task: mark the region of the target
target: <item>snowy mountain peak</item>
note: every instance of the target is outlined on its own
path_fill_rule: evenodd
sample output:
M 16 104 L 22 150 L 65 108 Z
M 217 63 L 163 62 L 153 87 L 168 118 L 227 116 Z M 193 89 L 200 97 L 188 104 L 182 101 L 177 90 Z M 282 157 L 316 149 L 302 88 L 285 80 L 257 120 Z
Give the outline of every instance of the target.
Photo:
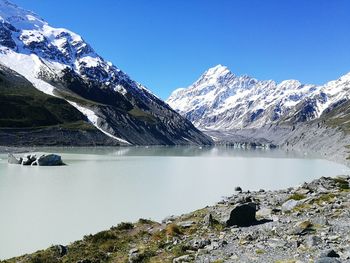
M 218 65 L 216 65 L 216 66 L 209 69 L 203 74 L 203 76 L 210 77 L 218 77 L 223 76 L 229 73 L 230 73 L 230 71 L 227 67 L 220 64 Z
M 211 83 L 224 82 L 230 79 L 233 79 L 235 76 L 227 67 L 219 64 L 219 65 L 216 66 L 211 68 L 204 72 L 200 78 L 198 79 L 194 85 L 194 86 L 198 86 L 202 84 L 203 83 Z
M 47 23 L 37 15 L 34 13 L 30 11 L 21 8 L 7 0 L 0 0 L 0 19 L 9 23 L 13 26 L 19 29 L 34 29 L 38 27 L 41 27 Z
M 296 80 L 285 80 L 278 84 L 278 86 L 279 88 L 284 89 L 288 88 L 289 89 L 296 89 L 302 85 L 302 83 L 300 81 Z
M 132 79 L 126 74 L 96 53 L 89 44 L 85 42 L 81 36 L 64 28 L 55 28 L 32 12 L 23 9 L 6 0 L 0 0 L 0 63 L 23 76 L 32 83 L 34 87 L 45 93 L 63 98 L 80 111 L 100 130 L 107 135 L 124 143 L 128 142 L 138 144 L 148 143 L 156 144 L 189 143 L 199 139 L 210 143 L 210 139 L 195 129 L 191 123 L 172 110 L 172 109 L 143 86 Z
M 133 81 L 122 71 L 105 60 L 96 53 L 89 44 L 85 42 L 81 36 L 67 29 L 51 27 L 48 23 L 32 12 L 25 10 L 6 0 L 0 0 L 0 54 L 11 56 L 15 53 L 30 56 L 33 62 L 31 67 L 36 69 L 36 72 L 31 72 L 30 75 L 36 75 L 44 66 L 35 66 L 36 62 L 42 63 L 46 66 L 56 68 L 56 74 L 66 69 L 70 70 L 89 80 L 98 80 L 104 83 L 104 88 L 108 88 L 124 94 L 127 92 L 125 88 L 121 89 L 120 81 L 128 81 L 133 83 L 129 86 L 131 90 L 146 90 L 146 88 Z M 19 74 L 27 75 L 22 70 L 17 68 L 13 70 L 20 70 Z M 29 60 L 27 64 L 31 64 Z
M 330 82 L 323 86 L 309 85 L 303 84 L 297 80 L 287 80 L 283 81 L 278 84 L 272 80 L 264 81 L 257 80 L 246 75 L 240 76 L 236 76 L 226 67 L 219 65 L 208 70 L 202 75 L 200 79 L 186 89 L 179 89 L 173 92 L 167 101 L 170 106 L 189 119 L 198 127 L 204 129 L 231 129 L 256 128 L 276 122 L 291 116 L 298 116 L 293 120 L 300 121 L 305 121 L 319 117 L 327 108 L 333 106 L 337 101 L 348 99 L 350 92 L 350 73 L 342 77 L 336 81 Z

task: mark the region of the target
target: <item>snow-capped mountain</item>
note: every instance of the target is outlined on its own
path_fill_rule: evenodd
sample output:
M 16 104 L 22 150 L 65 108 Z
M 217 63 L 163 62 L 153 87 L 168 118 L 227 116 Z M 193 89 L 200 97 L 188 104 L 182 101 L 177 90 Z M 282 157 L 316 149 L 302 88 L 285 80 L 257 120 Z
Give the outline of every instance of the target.
M 296 80 L 287 80 L 277 83 L 271 80 L 262 81 L 246 76 L 237 76 L 230 71 L 226 66 L 218 65 L 208 70 L 192 85 L 184 89 L 183 88 L 175 90 L 168 99 L 167 103 L 181 114 L 189 119 L 198 127 L 202 129 L 216 129 L 214 130 L 229 129 L 258 128 L 281 121 L 300 122 L 311 120 L 320 117 L 322 113 L 336 104 L 345 101 L 349 99 L 350 92 L 350 73 L 335 81 L 332 81 L 322 86 L 303 84 Z
M 125 144 L 164 144 L 211 143 L 210 139 L 199 131 L 187 120 L 174 111 L 165 103 L 140 84 L 136 82 L 118 68 L 98 55 L 89 44 L 84 41 L 82 37 L 66 29 L 52 27 L 44 20 L 32 12 L 25 10 L 6 0 L 0 0 L 0 63 L 24 76 L 38 89 L 48 94 L 63 98 L 88 117 L 88 118 L 96 127 L 107 135 Z

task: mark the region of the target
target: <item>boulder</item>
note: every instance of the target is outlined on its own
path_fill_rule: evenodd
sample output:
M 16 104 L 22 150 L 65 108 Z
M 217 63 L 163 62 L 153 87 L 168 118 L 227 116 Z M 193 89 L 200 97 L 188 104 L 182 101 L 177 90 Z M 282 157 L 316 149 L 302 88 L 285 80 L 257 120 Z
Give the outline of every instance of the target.
M 228 227 L 232 226 L 245 227 L 253 225 L 257 222 L 256 217 L 256 210 L 257 206 L 255 203 L 251 202 L 250 203 L 240 204 L 235 205 L 235 206 L 231 211 L 229 219 L 225 222 Z
M 62 245 L 56 245 L 55 247 L 59 255 L 59 257 L 62 257 L 66 255 L 68 251 L 67 247 Z
M 21 164 L 23 159 L 22 158 L 18 159 L 12 154 L 10 152 L 8 155 L 8 163 L 11 164 Z
M 57 166 L 64 165 L 64 163 L 62 161 L 61 156 L 54 154 L 50 154 L 48 155 L 43 155 L 39 157 L 33 165 L 46 166 Z
M 283 203 L 281 207 L 281 210 L 284 212 L 290 211 L 294 209 L 298 204 L 299 206 L 299 202 L 296 200 L 290 199 L 292 200 L 289 200 Z

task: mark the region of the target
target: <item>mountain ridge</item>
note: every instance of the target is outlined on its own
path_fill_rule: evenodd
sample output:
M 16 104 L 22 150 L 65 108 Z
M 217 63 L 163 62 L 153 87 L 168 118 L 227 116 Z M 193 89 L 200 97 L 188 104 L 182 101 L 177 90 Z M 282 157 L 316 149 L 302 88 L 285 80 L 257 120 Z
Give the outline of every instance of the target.
M 297 80 L 285 80 L 278 83 L 272 80 L 258 80 L 247 75 L 237 76 L 230 71 L 226 66 L 218 65 L 203 73 L 201 77 L 191 85 L 184 89 L 178 89 L 173 92 L 166 102 L 181 114 L 193 122 L 195 126 L 201 129 L 211 129 L 215 130 L 228 129 L 260 128 L 266 125 L 276 124 L 287 119 L 291 120 L 293 116 L 297 115 L 299 110 L 300 118 L 295 120 L 292 124 L 312 120 L 321 116 L 324 111 L 341 100 L 349 98 L 348 92 L 350 88 L 350 73 L 343 75 L 339 79 L 328 82 L 323 85 L 303 84 Z M 303 109 L 305 112 L 300 114 Z
M 133 80 L 125 73 L 111 63 L 106 61 L 94 51 L 92 47 L 80 36 L 67 29 L 51 27 L 47 22 L 32 12 L 23 9 L 6 0 L 0 0 L 0 63 L 19 73 L 31 82 L 34 87 L 47 94 L 64 99 L 85 115 L 94 126 L 110 137 L 119 141 L 137 145 L 150 144 L 164 144 L 168 145 L 181 144 L 212 144 L 211 139 L 199 131 L 187 120 L 179 115 L 164 102 L 139 83 Z

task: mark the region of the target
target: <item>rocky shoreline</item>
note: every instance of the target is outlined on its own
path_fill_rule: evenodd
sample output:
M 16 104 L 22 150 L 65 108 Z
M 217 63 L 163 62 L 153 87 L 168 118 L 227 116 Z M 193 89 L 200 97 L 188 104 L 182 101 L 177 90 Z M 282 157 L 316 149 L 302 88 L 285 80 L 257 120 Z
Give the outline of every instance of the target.
M 235 194 L 222 200 L 216 204 L 178 217 L 172 216 L 165 219 L 160 223 L 144 219 L 140 219 L 137 223 L 122 223 L 109 230 L 86 236 L 81 240 L 66 246 L 59 245 L 31 254 L 7 260 L 0 262 L 73 262 L 80 263 L 115 262 L 204 262 L 255 262 L 294 263 L 311 262 L 323 263 L 340 262 L 350 262 L 350 176 L 340 176 L 335 178 L 321 178 L 299 186 L 283 190 L 271 191 L 260 190 L 252 192 L 236 187 Z
M 349 133 L 341 129 L 323 124 L 321 125 L 316 122 L 311 122 L 309 123 L 305 123 L 294 126 L 286 125 L 282 126 L 274 125 L 253 129 L 243 129 L 222 131 L 218 130 L 201 130 L 206 134 L 212 137 L 216 145 L 232 145 L 237 146 L 240 148 L 275 148 L 277 147 L 284 150 L 289 151 L 306 152 L 304 153 L 316 154 L 328 160 L 347 165 L 350 166 L 350 138 Z

